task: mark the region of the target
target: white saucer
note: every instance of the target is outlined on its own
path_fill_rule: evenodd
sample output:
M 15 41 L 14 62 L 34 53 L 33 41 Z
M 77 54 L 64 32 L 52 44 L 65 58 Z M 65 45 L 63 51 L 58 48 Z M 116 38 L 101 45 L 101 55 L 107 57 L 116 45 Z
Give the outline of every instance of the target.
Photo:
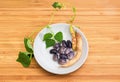
M 82 54 L 78 62 L 77 62 L 73 65 L 67 68 L 60 68 L 58 63 L 52 60 L 52 54 L 49 53 L 49 52 L 51 48 L 46 49 L 46 46 L 44 40 L 43 42 L 43 38 L 44 34 L 50 32 L 48 29 L 49 28 L 45 28 L 40 31 L 37 35 L 34 41 L 34 46 L 33 44 L 34 50 L 34 55 L 37 62 L 42 68 L 49 72 L 56 74 L 67 74 L 72 72 L 76 70 L 82 66 L 87 58 L 88 54 L 88 43 L 86 38 L 84 34 L 76 27 L 73 28 L 82 36 L 82 43 L 83 41 L 82 48 Z M 60 31 L 63 33 L 63 39 L 66 40 L 71 40 L 71 36 L 69 30 L 69 26 L 71 25 L 64 23 L 56 23 L 58 24 L 54 24 L 50 25 L 53 32 L 56 33 Z

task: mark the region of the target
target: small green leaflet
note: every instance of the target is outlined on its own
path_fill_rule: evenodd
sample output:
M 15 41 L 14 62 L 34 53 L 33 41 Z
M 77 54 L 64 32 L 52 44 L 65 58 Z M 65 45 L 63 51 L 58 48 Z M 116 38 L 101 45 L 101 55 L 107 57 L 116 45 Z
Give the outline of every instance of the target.
M 52 34 L 50 33 L 46 33 L 44 36 L 43 42 L 44 41 L 48 39 L 52 38 Z
M 54 36 L 55 40 L 58 40 L 56 41 L 61 42 L 63 40 L 63 36 L 62 32 L 60 32 L 56 33 L 56 35 Z
M 24 38 L 24 44 L 27 51 L 33 53 L 33 50 L 30 39 L 28 38 Z
M 48 25 L 45 27 L 50 28 L 50 26 Z
M 54 45 L 55 44 L 55 40 L 51 39 L 47 39 L 46 41 L 45 39 L 46 47 L 47 48 L 48 48 Z
M 30 53 L 26 52 L 19 52 L 19 55 L 16 61 L 21 63 L 24 67 L 29 67 L 31 61 L 28 55 Z
M 61 9 L 63 6 L 63 4 L 59 2 L 54 2 L 52 6 L 55 8 Z

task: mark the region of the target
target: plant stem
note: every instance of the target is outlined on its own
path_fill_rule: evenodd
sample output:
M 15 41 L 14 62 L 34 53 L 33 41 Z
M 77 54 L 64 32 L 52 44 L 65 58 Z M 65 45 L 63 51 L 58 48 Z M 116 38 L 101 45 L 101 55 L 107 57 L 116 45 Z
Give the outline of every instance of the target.
M 54 18 L 54 14 L 55 14 L 57 10 L 53 10 L 55 11 L 53 12 L 49 21 L 48 25 L 47 25 L 51 33 L 54 35 L 54 32 L 51 30 L 49 25 L 51 24 Z M 43 27 L 39 28 L 38 28 L 31 33 L 28 37 L 32 40 L 32 37 L 35 33 L 36 32 L 42 28 Z M 45 27 L 46 27 L 46 26 L 45 25 Z
M 76 17 L 76 12 L 72 12 L 74 13 L 70 21 L 68 21 L 72 24 Z
M 31 35 L 27 36 L 31 39 L 32 39 L 32 37 L 35 33 L 36 32 L 42 28 L 43 27 L 35 29 L 32 33 L 29 34 Z
M 30 61 L 32 58 L 32 52 L 30 55 Z
M 73 18 L 72 22 L 72 24 L 75 19 L 76 17 L 76 12 L 75 12 L 73 17 L 72 20 Z
M 48 24 L 49 26 L 52 22 L 54 17 L 55 10 L 52 14 Z
M 50 26 L 49 26 L 53 21 L 55 14 L 57 11 L 57 9 L 55 9 L 53 13 L 52 12 L 51 17 L 48 24 L 48 28 L 54 37 L 54 32 L 52 31 Z

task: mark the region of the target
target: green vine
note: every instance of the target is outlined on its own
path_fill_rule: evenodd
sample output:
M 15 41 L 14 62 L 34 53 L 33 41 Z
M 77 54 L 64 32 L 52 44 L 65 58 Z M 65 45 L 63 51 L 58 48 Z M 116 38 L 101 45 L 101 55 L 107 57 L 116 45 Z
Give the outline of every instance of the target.
M 35 30 L 31 33 L 30 32 L 29 36 L 25 37 L 24 40 L 24 44 L 26 51 L 25 52 L 21 51 L 20 51 L 17 59 L 16 60 L 16 61 L 21 63 L 24 67 L 29 67 L 32 59 L 34 57 L 32 44 L 33 44 L 34 41 L 33 36 L 36 32 L 37 32 L 42 28 L 47 27 L 50 31 L 53 37 L 54 35 L 55 37 L 55 39 L 59 41 L 63 40 L 62 39 L 62 35 L 61 32 L 59 32 L 55 35 L 51 29 L 50 24 L 52 24 L 54 17 L 57 11 L 64 7 L 64 4 L 59 2 L 54 2 L 52 5 L 53 8 L 55 9 L 51 15 L 51 17 L 48 24 L 46 26 L 40 27 Z M 74 14 L 71 18 L 69 22 L 72 26 L 73 21 L 75 20 L 76 14 L 76 10 L 73 6 L 72 10 Z M 57 36 L 61 36 L 61 38 L 57 38 Z M 48 45 L 47 47 L 51 46 L 52 45 Z

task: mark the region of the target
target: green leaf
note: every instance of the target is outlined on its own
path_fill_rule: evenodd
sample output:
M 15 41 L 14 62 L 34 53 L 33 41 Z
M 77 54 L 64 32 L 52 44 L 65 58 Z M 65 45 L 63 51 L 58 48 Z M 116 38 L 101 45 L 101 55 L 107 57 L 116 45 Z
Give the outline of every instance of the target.
M 33 48 L 31 44 L 32 43 L 29 38 L 24 38 L 24 43 L 25 47 L 28 52 L 33 53 Z
M 75 14 L 76 12 L 76 8 L 74 6 L 72 9 Z
M 52 38 L 52 34 L 50 33 L 46 33 L 44 36 L 43 42 L 44 41 L 48 39 Z
M 46 44 L 46 48 L 48 48 L 54 45 L 55 44 L 55 40 L 51 39 L 46 39 L 45 42 Z
M 54 7 L 52 8 L 56 8 L 61 9 L 63 6 L 63 4 L 59 2 L 54 2 L 52 6 Z
M 21 63 L 24 67 L 29 67 L 31 61 L 28 55 L 30 53 L 26 52 L 19 52 L 19 55 L 16 61 Z
M 63 36 L 62 32 L 60 32 L 56 33 L 56 35 L 54 36 L 55 40 L 58 40 L 56 41 L 61 42 L 63 40 Z

